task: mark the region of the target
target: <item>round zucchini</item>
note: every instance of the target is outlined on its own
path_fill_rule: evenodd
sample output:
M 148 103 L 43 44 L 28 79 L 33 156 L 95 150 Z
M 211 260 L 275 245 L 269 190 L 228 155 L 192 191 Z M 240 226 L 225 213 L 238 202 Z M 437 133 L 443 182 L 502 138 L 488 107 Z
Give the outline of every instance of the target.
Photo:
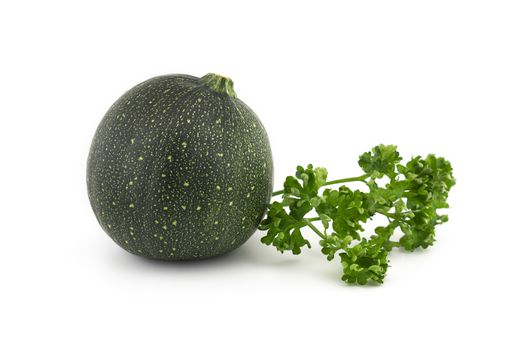
M 94 213 L 105 232 L 120 246 L 131 253 L 150 258 L 168 260 L 189 260 L 207 258 L 223 254 L 240 246 L 254 233 L 263 217 L 271 197 L 273 182 L 273 165 L 270 145 L 264 127 L 254 112 L 236 96 L 231 79 L 214 74 L 208 74 L 201 78 L 185 75 L 168 75 L 152 78 L 130 89 L 112 105 L 100 123 L 93 139 L 87 163 L 87 180 L 88 194 Z

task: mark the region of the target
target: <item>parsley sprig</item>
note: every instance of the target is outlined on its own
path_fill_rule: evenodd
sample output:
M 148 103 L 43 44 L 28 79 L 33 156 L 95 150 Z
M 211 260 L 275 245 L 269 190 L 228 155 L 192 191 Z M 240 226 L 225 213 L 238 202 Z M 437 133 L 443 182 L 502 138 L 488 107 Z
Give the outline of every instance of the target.
M 447 222 L 447 215 L 440 214 L 437 210 L 448 207 L 447 200 L 449 191 L 455 183 L 450 163 L 443 158 L 431 154 L 424 158 L 416 156 L 404 165 L 395 145 L 379 145 L 360 156 L 358 163 L 364 173 L 360 176 L 331 181 L 327 181 L 328 172 L 325 168 L 309 165 L 305 168 L 298 165 L 295 176 L 287 176 L 283 190 L 274 192 L 274 196 L 282 195 L 281 202 L 275 201 L 269 205 L 268 213 L 259 228 L 267 234 L 261 238 L 262 243 L 275 246 L 279 252 L 290 251 L 297 256 L 305 246 L 311 249 L 311 243 L 303 236 L 307 227 L 320 237 L 321 252 L 331 261 L 338 255 L 343 269 L 342 280 L 350 284 L 382 283 L 389 265 L 388 254 L 396 246 L 408 251 L 431 246 L 435 239 L 435 226 Z M 364 235 L 364 224 L 377 214 L 386 216 L 388 224 L 376 227 L 373 234 Z M 336 184 L 360 182 L 366 185 L 368 193 L 342 185 L 337 189 L 326 188 L 319 194 L 322 187 Z M 392 240 L 396 228 L 403 234 L 399 240 Z M 378 180 L 385 177 L 388 182 L 381 186 Z

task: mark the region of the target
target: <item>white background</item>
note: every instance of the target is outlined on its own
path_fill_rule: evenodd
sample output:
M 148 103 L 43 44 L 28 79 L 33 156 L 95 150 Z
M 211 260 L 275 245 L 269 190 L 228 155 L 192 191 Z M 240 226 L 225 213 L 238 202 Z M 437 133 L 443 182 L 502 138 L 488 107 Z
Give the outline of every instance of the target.
M 36 1 L 1 2 L 0 9 L 0 272 L 0 349 L 99 349 L 222 348 L 235 349 L 356 348 L 434 349 L 457 348 L 524 349 L 525 280 L 525 128 L 521 122 L 526 116 L 526 6 L 522 1 L 416 1 L 231 2 L 223 1 L 110 2 Z M 312 163 L 329 168 L 329 179 L 358 175 L 357 156 L 378 143 L 395 143 L 404 157 L 432 152 L 451 160 L 458 183 L 451 193 L 450 222 L 438 228 L 436 245 L 427 251 L 409 253 L 393 252 L 387 277 L 383 286 L 352 287 L 340 282 L 340 263 L 325 261 L 317 246 L 300 256 L 282 255 L 259 242 L 259 231 L 242 247 L 225 257 L 193 263 L 157 263 L 134 257 L 118 247 L 101 231 L 88 203 L 85 181 L 85 166 L 91 139 L 103 114 L 124 91 L 144 80 L 160 74 L 183 73 L 200 76 L 210 71 L 232 77 L 238 96 L 256 111 L 266 127 L 274 152 L 276 189 L 297 164 Z

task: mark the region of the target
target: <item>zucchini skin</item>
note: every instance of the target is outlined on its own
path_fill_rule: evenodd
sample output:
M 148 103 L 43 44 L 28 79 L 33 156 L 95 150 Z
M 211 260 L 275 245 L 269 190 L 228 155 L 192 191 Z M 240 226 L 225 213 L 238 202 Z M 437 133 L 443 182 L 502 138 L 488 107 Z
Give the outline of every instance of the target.
M 234 94 L 212 88 L 204 79 L 186 75 L 166 75 L 150 79 L 130 89 L 112 105 L 97 128 L 89 153 L 87 165 L 87 184 L 89 200 L 98 221 L 106 233 L 120 246 L 129 252 L 148 258 L 167 260 L 196 260 L 224 254 L 242 245 L 256 230 L 265 213 L 272 194 L 273 182 L 273 165 L 270 144 L 264 127 L 254 112 Z

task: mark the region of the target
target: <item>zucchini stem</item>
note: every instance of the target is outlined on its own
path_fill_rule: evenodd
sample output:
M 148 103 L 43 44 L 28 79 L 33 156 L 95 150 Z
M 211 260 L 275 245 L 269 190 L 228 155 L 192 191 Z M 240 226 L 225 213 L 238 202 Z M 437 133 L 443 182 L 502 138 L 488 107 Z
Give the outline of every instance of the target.
M 203 83 L 211 89 L 219 93 L 225 94 L 233 98 L 236 98 L 236 94 L 233 87 L 233 82 L 230 78 L 226 77 L 216 74 L 212 73 L 208 73 L 200 79 Z

